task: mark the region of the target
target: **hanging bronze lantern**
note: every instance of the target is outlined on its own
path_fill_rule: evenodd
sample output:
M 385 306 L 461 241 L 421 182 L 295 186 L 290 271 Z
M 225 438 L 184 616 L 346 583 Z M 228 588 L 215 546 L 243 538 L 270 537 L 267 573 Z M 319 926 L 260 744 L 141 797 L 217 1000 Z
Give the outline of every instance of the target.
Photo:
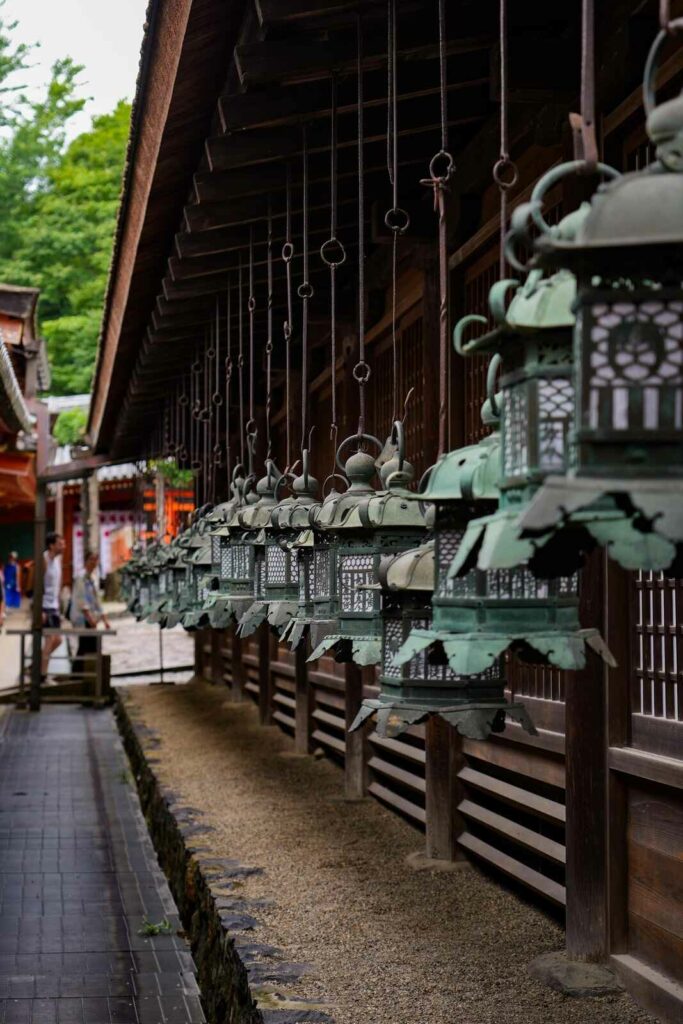
M 209 616 L 209 622 L 212 628 L 223 629 L 229 625 L 233 617 L 233 610 L 230 591 L 233 567 L 233 550 L 230 540 L 231 522 L 236 513 L 244 504 L 245 487 L 247 480 L 243 466 L 239 463 L 233 471 L 230 489 L 232 497 L 228 500 L 216 506 L 206 518 L 211 539 L 211 569 L 212 585 L 204 607 Z
M 313 503 L 309 506 L 303 528 L 294 541 L 292 547 L 298 558 L 299 595 L 296 618 L 292 619 L 284 639 L 295 649 L 309 636 L 313 648 L 317 647 L 324 637 L 337 632 L 338 625 L 337 562 L 337 544 L 331 532 L 322 526 L 334 520 L 336 507 L 341 495 L 333 487 L 321 502 Z M 346 483 L 346 479 L 336 473 L 326 481 L 337 479 Z
M 251 600 L 243 612 L 238 618 L 238 632 L 241 637 L 249 637 L 266 620 L 268 612 L 268 595 L 266 591 L 266 547 L 271 514 L 276 504 L 276 489 L 281 476 L 272 460 L 266 460 L 266 474 L 256 484 L 257 501 L 237 513 L 237 518 L 244 535 L 242 542 L 245 548 L 251 549 L 251 557 L 252 575 L 250 579 L 251 587 Z
M 381 598 L 376 588 L 381 558 L 411 547 L 424 538 L 424 517 L 407 488 L 413 477 L 412 466 L 404 459 L 402 423 L 394 426 L 395 443 L 391 450 L 398 449 L 398 455 L 381 466 L 380 474 L 383 490 L 375 491 L 371 482 L 379 466 L 369 453 L 358 450 L 347 460 L 344 471 L 349 483 L 349 489 L 326 508 L 324 502 L 315 518 L 317 527 L 329 533 L 335 546 L 338 631 L 327 635 L 315 648 L 308 660 L 312 662 L 331 650 L 338 662 L 353 661 L 359 665 L 377 664 L 381 659 Z M 358 439 L 373 442 L 383 451 L 379 441 L 368 434 Z M 341 445 L 337 455 L 337 462 L 341 467 L 340 454 L 347 443 L 356 439 L 350 438 Z M 330 569 L 327 561 L 323 569 Z
M 458 575 L 452 570 L 468 524 L 475 513 L 495 510 L 500 472 L 500 437 L 497 431 L 476 444 L 442 456 L 433 471 L 423 499 L 435 505 L 434 527 L 436 571 L 432 627 L 414 629 L 395 660 L 401 666 L 422 651 L 429 651 L 432 658 L 447 662 L 458 676 L 479 676 L 483 686 L 499 685 L 499 700 L 479 715 L 481 730 L 497 728 L 501 720 L 495 711 L 506 708 L 503 695 L 505 681 L 500 659 L 506 650 L 514 650 L 522 659 L 536 663 L 548 663 L 563 669 L 581 668 L 585 663 L 584 644 L 594 647 L 609 663 L 613 662 L 597 630 L 580 628 L 576 574 L 549 581 L 535 578 L 525 565 L 488 571 L 473 568 Z M 496 424 L 497 395 L 489 397 L 481 416 L 488 426 Z M 510 713 L 525 724 L 526 714 L 515 708 Z M 490 371 L 489 386 L 492 390 L 493 375 Z
M 185 601 L 186 607 L 180 618 L 181 624 L 188 632 L 209 626 L 209 616 L 203 607 L 209 592 L 211 577 L 211 541 L 204 515 L 196 520 L 188 544 L 185 559 L 187 570 L 187 593 Z
M 308 526 L 311 510 L 319 504 L 316 499 L 318 482 L 309 471 L 309 453 L 305 448 L 302 453 L 302 473 L 292 481 L 292 494 L 278 503 L 271 513 L 271 531 L 266 552 L 266 589 L 269 599 L 268 622 L 280 639 L 286 639 L 298 613 L 303 587 L 305 605 L 310 581 L 306 576 L 306 565 L 300 559 L 298 540 L 304 528 Z M 285 557 L 275 556 L 276 545 Z
M 554 529 L 564 543 L 572 543 L 578 528 L 586 531 L 614 558 L 628 569 L 663 570 L 678 576 L 683 570 L 683 503 L 681 499 L 683 463 L 683 95 L 657 106 L 653 90 L 659 52 L 668 33 L 660 32 L 647 60 L 644 88 L 647 133 L 656 150 L 656 161 L 645 169 L 618 178 L 599 188 L 573 243 L 555 238 L 539 213 L 544 194 L 561 176 L 577 170 L 577 164 L 566 164 L 543 177 L 534 190 L 532 216 L 543 232 L 535 245 L 542 266 L 571 268 L 577 279 L 575 349 L 577 396 L 575 459 L 569 475 L 548 477 L 522 521 L 532 533 Z M 619 522 L 602 523 L 599 502 L 609 498 L 621 513 Z
M 453 566 L 453 573 L 475 565 L 481 569 L 508 569 L 525 563 L 536 576 L 569 575 L 580 566 L 585 551 L 549 543 L 550 534 L 531 539 L 523 535 L 521 520 L 531 498 L 549 473 L 565 473 L 568 467 L 575 403 L 572 351 L 576 286 L 574 275 L 563 270 L 546 279 L 540 270 L 534 270 L 523 285 L 513 280 L 498 281 L 490 290 L 489 305 L 496 327 L 486 335 L 464 345 L 463 333 L 471 322 L 487 323 L 481 316 L 465 316 L 454 328 L 455 349 L 461 354 L 495 352 L 495 368 L 501 363 L 501 477 L 498 483 L 500 502 L 497 511 L 469 522 Z M 515 295 L 506 310 L 506 297 L 512 289 Z M 576 222 L 573 214 L 563 224 Z

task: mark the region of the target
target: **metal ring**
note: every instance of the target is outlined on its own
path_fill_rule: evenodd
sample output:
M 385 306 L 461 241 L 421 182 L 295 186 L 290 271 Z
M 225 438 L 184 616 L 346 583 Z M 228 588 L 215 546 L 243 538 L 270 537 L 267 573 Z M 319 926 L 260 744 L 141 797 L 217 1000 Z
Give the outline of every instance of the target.
M 314 289 L 311 283 L 307 281 L 303 282 L 298 286 L 297 291 L 298 296 L 302 299 L 309 299 L 313 297 L 314 293 Z
M 529 210 L 531 218 L 540 231 L 546 235 L 552 232 L 552 227 L 546 222 L 541 213 L 541 206 L 547 191 L 565 177 L 573 173 L 579 173 L 585 169 L 586 164 L 584 160 L 575 160 L 566 162 L 552 168 L 538 180 L 532 191 L 529 206 Z M 595 171 L 611 179 L 620 178 L 621 174 L 609 165 L 599 162 L 596 166 Z
M 218 392 L 214 392 L 212 396 L 212 402 L 214 406 L 218 407 L 222 405 L 223 399 L 222 395 Z
M 341 266 L 346 260 L 346 251 L 341 241 L 336 236 L 332 236 L 323 243 L 320 249 L 320 255 L 323 261 L 328 267 L 333 268 Z M 338 254 L 338 259 L 330 258 L 328 252 L 330 249 L 334 255 L 335 246 Z
M 352 373 L 353 377 L 361 386 L 367 384 L 371 375 L 371 369 L 367 362 L 359 361 L 353 368 Z
M 323 482 L 321 490 L 321 494 L 324 499 L 326 497 L 325 490 L 329 482 L 336 480 L 341 481 L 348 488 L 349 484 L 347 478 L 341 474 L 333 472 L 327 476 Z
M 430 159 L 429 169 L 430 176 L 433 181 L 447 182 L 456 167 L 452 156 L 448 151 L 441 149 Z M 436 174 L 438 163 L 441 159 L 445 161 L 445 170 L 443 174 Z
M 189 401 L 188 396 L 184 394 L 178 397 L 178 404 L 182 407 L 184 407 L 188 405 Z
M 647 119 L 657 105 L 655 88 L 656 82 L 656 74 L 659 64 L 659 53 L 664 43 L 676 32 L 683 30 L 683 18 L 678 18 L 670 22 L 667 27 L 658 33 L 651 47 L 645 64 L 643 78 L 643 104 Z
M 378 449 L 378 453 L 381 453 L 384 447 L 381 441 L 373 435 L 365 433 L 360 433 L 347 437 L 338 447 L 335 457 L 335 462 L 340 469 L 344 471 L 344 466 L 341 462 L 341 453 L 347 444 L 354 441 L 368 441 L 374 443 Z
M 256 308 L 256 301 L 254 296 L 249 296 L 247 306 L 249 312 L 254 312 Z
M 504 191 L 513 188 L 517 183 L 519 179 L 519 173 L 516 166 L 509 156 L 501 156 L 494 166 L 492 172 L 492 176 L 496 184 Z M 505 178 L 504 175 L 507 171 L 512 171 L 511 178 Z
M 206 354 L 209 359 L 213 359 L 215 356 L 215 350 L 212 346 L 206 350 Z
M 283 325 L 283 333 L 286 341 L 290 340 L 292 336 L 292 330 L 291 326 L 288 321 L 285 321 Z
M 201 364 L 199 360 L 195 360 L 191 365 L 191 371 L 196 374 L 200 374 L 199 373 L 201 369 Z
M 202 461 L 196 458 L 191 460 L 191 468 L 196 470 L 201 469 L 202 465 Z
M 282 249 L 282 259 L 286 262 L 290 262 L 294 255 L 294 245 L 288 241 L 283 244 Z
M 384 219 L 385 224 L 388 229 L 400 235 L 404 234 L 408 229 L 410 225 L 410 216 L 403 208 L 397 207 L 393 207 L 386 212 Z

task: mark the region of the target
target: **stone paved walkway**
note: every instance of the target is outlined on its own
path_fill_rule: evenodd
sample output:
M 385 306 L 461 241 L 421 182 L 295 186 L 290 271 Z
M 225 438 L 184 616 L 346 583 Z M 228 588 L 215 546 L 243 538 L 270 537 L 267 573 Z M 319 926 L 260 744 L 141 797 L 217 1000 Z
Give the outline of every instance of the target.
M 199 1024 L 204 1021 L 191 955 L 184 939 L 177 934 L 180 924 L 172 897 L 156 859 L 110 711 L 46 707 L 38 714 L 13 711 L 0 720 L 0 1024 Z M 169 922 L 168 934 L 140 935 L 146 921 L 155 924 Z

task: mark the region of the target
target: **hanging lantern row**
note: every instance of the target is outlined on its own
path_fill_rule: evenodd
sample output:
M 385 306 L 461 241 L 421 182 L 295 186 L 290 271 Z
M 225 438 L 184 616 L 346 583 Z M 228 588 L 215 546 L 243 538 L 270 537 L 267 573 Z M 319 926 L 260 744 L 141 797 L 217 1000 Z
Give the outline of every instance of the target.
M 491 432 L 479 443 L 441 454 L 421 494 L 411 490 L 413 471 L 406 459 L 403 425 L 397 418 L 386 445 L 365 432 L 363 387 L 370 372 L 364 357 L 363 308 L 359 312 L 359 428 L 337 450 L 331 490 L 321 498 L 302 442 L 302 474 L 280 473 L 267 448 L 263 477 L 254 485 L 252 434 L 247 474 L 240 464 L 232 474 L 230 501 L 199 511 L 190 527 L 170 544 L 135 551 L 124 573 L 128 607 L 139 617 L 191 629 L 234 625 L 243 638 L 264 625 L 292 648 L 311 644 L 310 662 L 326 655 L 362 666 L 379 665 L 380 696 L 364 702 L 352 729 L 374 715 L 379 735 L 394 735 L 437 713 L 467 736 L 480 739 L 504 728 L 507 716 L 531 733 L 535 729 L 523 705 L 505 700 L 505 662 L 510 652 L 525 662 L 576 671 L 585 665 L 587 644 L 610 665 L 616 664 L 597 630 L 581 628 L 577 575 L 589 551 L 598 545 L 628 568 L 680 570 L 683 521 L 680 484 L 683 473 L 683 97 L 655 108 L 652 86 L 662 35 L 647 60 L 645 91 L 649 135 L 657 149 L 657 162 L 645 171 L 621 177 L 601 163 L 596 167 L 607 180 L 590 202 L 552 229 L 542 217 L 543 196 L 562 176 L 585 167 L 583 160 L 555 169 L 538 181 L 530 202 L 514 211 L 507 249 L 509 263 L 521 270 L 514 244 L 522 235 L 534 254 L 525 282 L 501 278 L 488 297 L 494 328 L 472 342 L 464 340 L 469 325 L 484 318 L 467 316 L 455 327 L 455 348 L 461 355 L 490 354 L 488 396 L 481 417 Z M 445 241 L 444 195 L 451 169 L 430 177 Z M 363 296 L 362 194 L 360 198 L 359 295 Z M 303 292 L 304 375 L 308 291 Z M 441 401 L 440 432 L 442 453 L 446 403 Z M 535 242 L 527 233 L 529 220 L 541 231 Z M 362 140 L 362 106 L 359 102 L 359 136 Z

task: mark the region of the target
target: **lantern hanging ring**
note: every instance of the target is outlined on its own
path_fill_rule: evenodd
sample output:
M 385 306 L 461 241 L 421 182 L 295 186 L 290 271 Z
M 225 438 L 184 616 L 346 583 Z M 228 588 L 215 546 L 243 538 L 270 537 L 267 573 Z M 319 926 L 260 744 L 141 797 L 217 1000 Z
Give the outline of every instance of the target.
M 491 410 L 494 417 L 499 418 L 500 414 L 500 410 L 496 398 L 496 382 L 499 369 L 502 362 L 502 357 L 498 352 L 492 356 L 487 369 L 486 389 L 488 400 L 491 406 Z
M 345 248 L 342 242 L 336 236 L 332 236 L 322 243 L 320 250 L 320 256 L 324 263 L 331 269 L 335 269 L 345 263 L 347 256 Z
M 538 229 L 544 234 L 551 234 L 555 231 L 552 226 L 547 223 L 541 212 L 545 196 L 548 190 L 556 185 L 559 181 L 572 174 L 581 173 L 585 168 L 585 160 L 572 160 L 552 168 L 538 180 L 532 191 L 529 203 L 525 205 L 529 215 Z M 620 172 L 605 163 L 597 162 L 595 172 L 609 179 L 621 178 Z
M 327 486 L 330 482 L 339 481 L 344 484 L 347 489 L 348 487 L 348 481 L 346 477 L 339 473 L 333 472 L 326 477 L 322 484 L 321 493 L 323 498 L 327 497 L 326 490 Z
M 352 373 L 355 380 L 362 386 L 368 383 L 371 375 L 371 369 L 368 363 L 362 360 L 353 367 Z
M 397 235 L 404 235 L 410 226 L 410 217 L 407 211 L 400 207 L 394 206 L 386 212 L 384 219 L 386 227 Z
M 468 314 L 461 318 L 456 324 L 453 331 L 453 341 L 455 350 L 459 355 L 464 357 L 468 355 L 474 345 L 473 341 L 467 342 L 463 342 L 462 338 L 465 330 L 470 324 L 475 323 L 486 325 L 487 321 L 486 317 L 478 314 Z
M 492 177 L 497 186 L 503 191 L 509 190 L 517 184 L 519 179 L 519 174 L 517 166 L 508 155 L 500 157 L 494 165 L 492 171 Z
M 683 31 L 683 17 L 672 20 L 666 20 L 666 26 L 657 34 L 648 54 L 644 69 L 643 82 L 643 102 L 646 118 L 650 116 L 656 105 L 656 98 L 655 87 L 661 49 L 672 35 Z M 668 4 L 663 2 L 662 7 L 668 8 Z
M 359 449 L 361 443 L 366 441 L 377 446 L 378 453 L 381 453 L 384 447 L 381 441 L 373 435 L 364 432 L 360 432 L 346 438 L 339 446 L 336 453 L 335 460 L 338 467 L 344 471 L 344 465 L 341 460 L 341 453 L 347 445 L 355 441 L 358 442 Z

